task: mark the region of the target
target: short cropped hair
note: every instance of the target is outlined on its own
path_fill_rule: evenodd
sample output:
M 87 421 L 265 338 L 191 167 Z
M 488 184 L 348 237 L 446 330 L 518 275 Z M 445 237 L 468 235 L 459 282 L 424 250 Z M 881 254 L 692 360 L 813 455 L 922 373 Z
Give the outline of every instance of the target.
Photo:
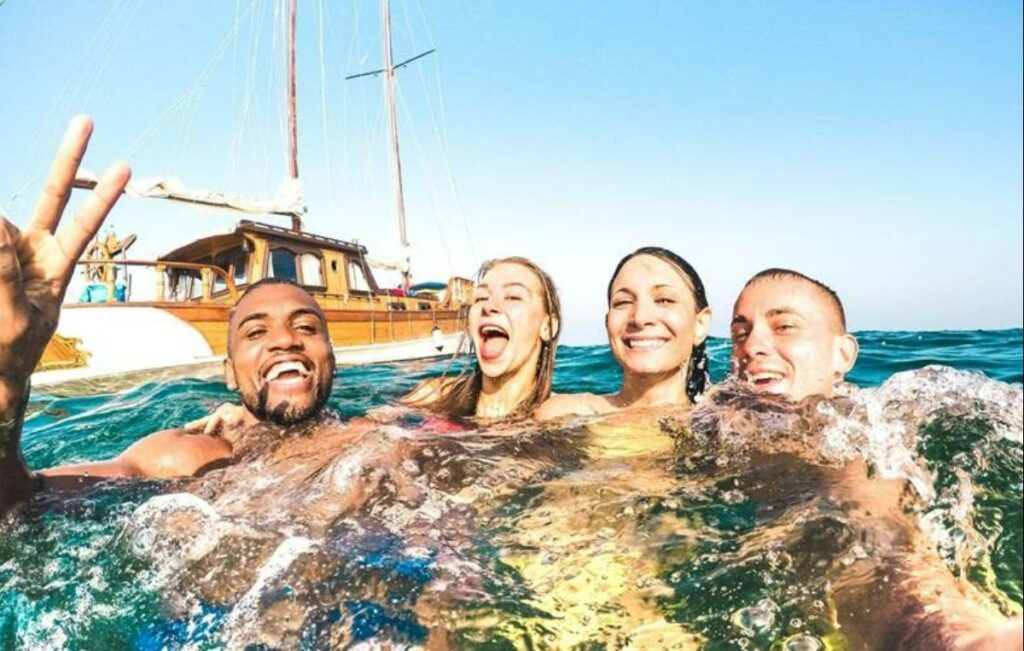
M 844 307 L 837 293 L 830 287 L 818 280 L 796 271 L 783 268 L 770 268 L 759 272 L 749 279 L 745 285 L 744 289 L 762 280 L 769 280 L 776 279 L 783 280 L 787 279 L 803 281 L 809 283 L 822 293 L 826 298 L 836 313 L 843 332 L 846 332 L 847 327 Z
M 298 283 L 290 279 L 284 278 L 266 277 L 247 286 L 238 298 L 235 304 L 229 312 L 228 321 L 229 325 L 227 335 L 227 344 L 229 354 L 233 340 L 233 334 L 230 324 L 234 319 L 238 306 L 245 297 L 262 287 L 272 285 L 286 285 L 294 287 L 309 295 L 312 299 L 312 294 Z M 317 307 L 320 311 L 320 315 L 326 325 L 326 317 L 323 313 L 322 308 L 317 302 Z

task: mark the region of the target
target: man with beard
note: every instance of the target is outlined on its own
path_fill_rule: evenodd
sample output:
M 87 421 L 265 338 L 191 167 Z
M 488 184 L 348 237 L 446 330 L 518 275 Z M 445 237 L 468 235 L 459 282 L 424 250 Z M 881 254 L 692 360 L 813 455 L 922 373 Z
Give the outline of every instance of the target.
M 56 467 L 33 474 L 26 469 L 20 450 L 20 436 L 30 389 L 30 377 L 57 325 L 60 307 L 76 261 L 120 196 L 131 174 L 122 162 L 110 167 L 68 226 L 55 232 L 70 194 L 74 177 L 93 129 L 90 119 L 82 117 L 72 120 L 30 224 L 22 231 L 0 217 L 0 364 L 0 513 L 31 494 L 34 488 L 74 485 L 95 477 L 138 477 L 159 478 L 195 475 L 230 462 L 235 452 L 227 440 L 174 428 L 145 436 L 113 459 Z M 225 373 L 228 387 L 240 392 L 244 409 L 241 423 L 251 425 L 261 422 L 290 428 L 311 421 L 321 412 L 330 392 L 335 365 L 325 317 L 320 307 L 306 291 L 289 281 L 268 278 L 251 286 L 231 312 Z

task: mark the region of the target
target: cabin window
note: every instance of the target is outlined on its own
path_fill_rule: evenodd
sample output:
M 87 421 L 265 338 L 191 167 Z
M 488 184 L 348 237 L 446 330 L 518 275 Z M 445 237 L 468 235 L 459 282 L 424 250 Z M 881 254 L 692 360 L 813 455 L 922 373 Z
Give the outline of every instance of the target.
M 348 269 L 348 285 L 350 291 L 370 292 L 370 287 L 362 268 L 356 261 L 348 261 L 347 265 Z
M 213 264 L 225 270 L 232 278 L 236 286 L 245 284 L 247 280 L 246 272 L 247 254 L 240 246 L 220 253 L 214 259 Z M 214 292 L 226 290 L 226 285 L 222 277 L 216 274 L 214 281 Z
M 201 282 L 198 271 L 173 270 L 168 273 L 169 279 L 167 286 L 167 299 L 176 302 L 183 302 L 202 295 Z
M 282 248 L 276 248 L 271 251 L 269 272 L 268 277 L 284 279 L 290 280 L 294 282 L 298 282 L 296 259 L 295 253 L 288 249 Z
M 299 259 L 301 268 L 302 284 L 307 286 L 326 287 L 323 270 L 323 264 L 319 255 L 307 252 L 302 254 Z

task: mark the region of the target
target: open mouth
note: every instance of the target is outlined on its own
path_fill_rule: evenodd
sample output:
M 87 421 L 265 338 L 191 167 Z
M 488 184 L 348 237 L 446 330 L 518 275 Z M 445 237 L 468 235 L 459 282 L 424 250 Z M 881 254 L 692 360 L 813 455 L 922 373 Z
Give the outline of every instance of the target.
M 304 382 L 310 378 L 311 374 L 311 369 L 308 364 L 300 360 L 283 360 L 272 364 L 264 371 L 263 378 L 265 382 L 275 384 L 292 384 Z
M 509 335 L 505 329 L 495 325 L 482 325 L 478 332 L 480 340 L 479 351 L 482 358 L 490 361 L 498 358 L 505 350 L 509 342 Z
M 765 372 L 751 373 L 746 373 L 746 381 L 751 387 L 757 391 L 772 391 L 782 389 L 781 384 L 785 377 L 781 373 L 766 371 Z

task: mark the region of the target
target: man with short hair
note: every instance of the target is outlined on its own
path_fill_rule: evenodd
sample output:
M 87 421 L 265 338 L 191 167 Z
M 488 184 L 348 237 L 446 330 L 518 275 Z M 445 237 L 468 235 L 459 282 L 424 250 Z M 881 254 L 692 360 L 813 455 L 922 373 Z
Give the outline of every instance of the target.
M 840 570 L 833 584 L 837 620 L 853 646 L 901 649 L 1021 649 L 1022 619 L 1007 620 L 969 583 L 957 581 L 913 520 L 907 517 L 904 501 L 906 481 L 869 479 L 865 462 L 859 459 L 844 466 L 820 469 L 830 501 L 843 505 L 848 523 L 855 525 L 871 551 L 864 566 Z M 734 305 L 731 327 L 733 372 L 737 378 L 756 392 L 774 394 L 798 401 L 814 396 L 832 398 L 857 359 L 858 343 L 846 330 L 845 312 L 837 293 L 818 280 L 789 269 L 771 268 L 756 274 L 746 283 Z
M 756 391 L 785 395 L 797 401 L 812 395 L 833 396 L 837 385 L 852 368 L 857 358 L 858 346 L 856 339 L 846 331 L 845 315 L 840 299 L 834 291 L 822 283 L 798 272 L 774 267 L 758 273 L 747 282 L 735 303 L 731 327 L 734 374 Z
M 30 495 L 34 486 L 75 484 L 91 477 L 167 477 L 196 475 L 229 462 L 235 450 L 226 439 L 174 428 L 145 436 L 113 459 L 62 466 L 41 471 L 34 478 L 25 465 L 20 450 L 20 435 L 30 390 L 30 377 L 56 327 L 61 304 L 76 261 L 120 195 L 131 173 L 125 164 L 117 164 L 106 173 L 70 225 L 55 233 L 93 127 L 88 118 L 76 118 L 70 125 L 33 218 L 22 232 L 0 217 L 0 363 L 0 513 Z M 329 395 L 336 366 L 323 310 L 304 289 L 288 281 L 269 279 L 253 284 L 231 312 L 225 373 L 228 387 L 240 391 L 243 407 L 241 425 L 263 422 L 285 427 L 300 425 L 320 415 Z

